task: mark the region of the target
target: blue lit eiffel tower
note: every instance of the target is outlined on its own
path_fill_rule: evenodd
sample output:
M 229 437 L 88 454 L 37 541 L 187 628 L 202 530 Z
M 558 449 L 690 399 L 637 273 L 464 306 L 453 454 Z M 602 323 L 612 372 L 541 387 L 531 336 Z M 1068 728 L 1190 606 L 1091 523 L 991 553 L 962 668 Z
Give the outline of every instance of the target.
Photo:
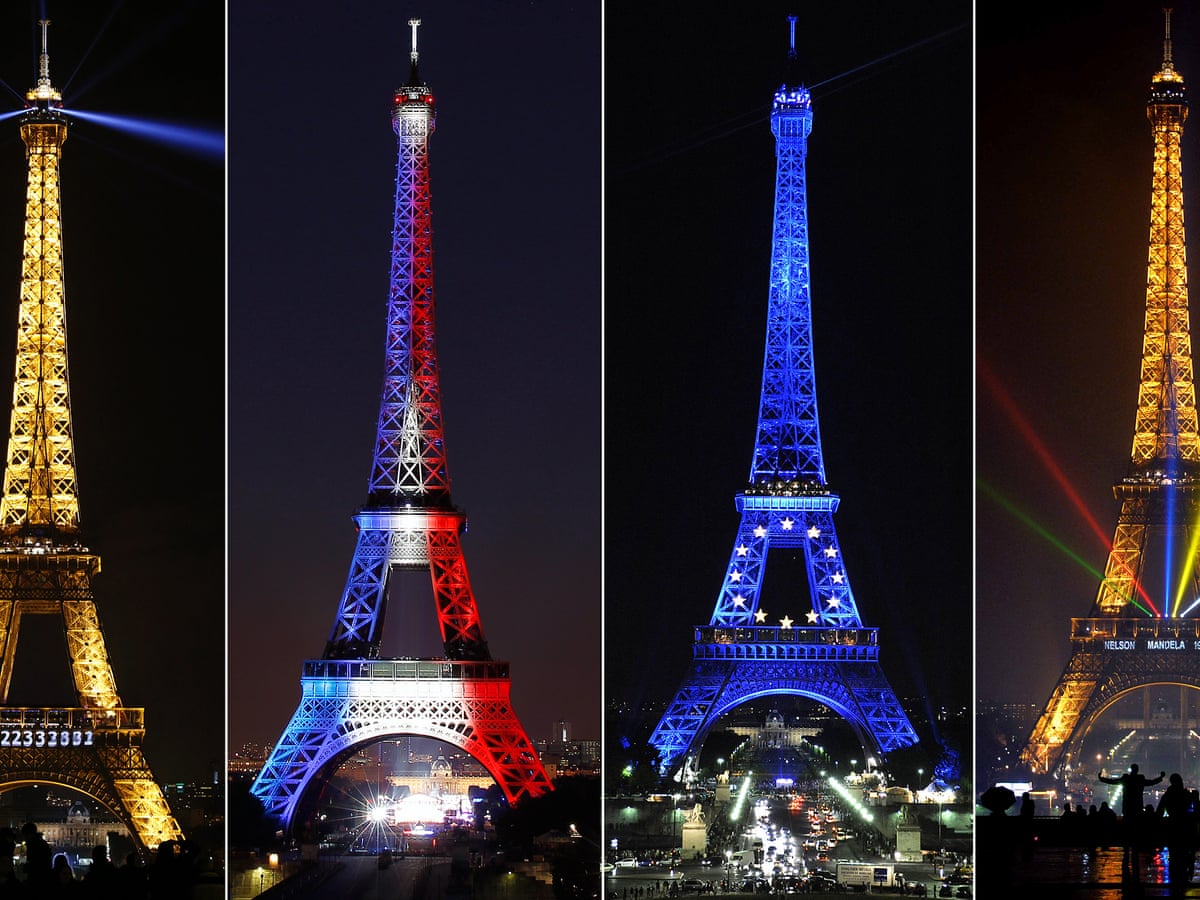
M 882 754 L 917 742 L 917 736 L 879 666 L 878 630 L 862 625 L 845 568 L 832 518 L 840 498 L 827 487 L 819 437 L 812 338 L 805 172 L 806 145 L 813 119 L 809 92 L 789 81 L 774 94 L 770 125 L 776 138 L 777 170 L 766 343 L 758 425 L 749 486 L 734 499 L 741 518 L 730 561 L 709 625 L 696 627 L 692 666 L 650 738 L 663 774 L 676 771 L 721 715 L 750 700 L 767 695 L 800 695 L 823 703 L 851 724 L 863 744 Z M 802 549 L 812 607 L 798 628 L 787 615 L 770 626 L 760 600 L 770 550 Z M 794 61 L 794 18 L 789 62 Z

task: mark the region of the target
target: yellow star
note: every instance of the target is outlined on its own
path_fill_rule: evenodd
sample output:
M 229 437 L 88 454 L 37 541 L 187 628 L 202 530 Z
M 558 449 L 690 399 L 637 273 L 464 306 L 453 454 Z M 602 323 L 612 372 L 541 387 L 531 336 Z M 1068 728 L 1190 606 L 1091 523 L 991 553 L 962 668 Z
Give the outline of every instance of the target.
M 815 539 L 819 537 L 821 533 L 819 528 L 814 525 L 809 528 L 807 532 L 807 536 L 811 539 Z
M 789 617 L 785 615 L 780 621 L 781 626 L 786 629 L 790 629 L 793 621 Z
M 818 614 L 814 611 L 809 611 L 806 615 L 807 620 L 811 624 L 815 624 L 818 618 Z
M 756 622 L 761 623 L 765 621 L 767 615 L 764 610 L 759 609 L 755 614 Z
M 746 556 L 749 548 L 743 544 L 736 548 L 736 552 L 737 556 L 742 557 Z
M 760 525 L 754 529 L 754 534 L 756 537 L 761 538 L 767 533 L 767 529 L 764 526 Z

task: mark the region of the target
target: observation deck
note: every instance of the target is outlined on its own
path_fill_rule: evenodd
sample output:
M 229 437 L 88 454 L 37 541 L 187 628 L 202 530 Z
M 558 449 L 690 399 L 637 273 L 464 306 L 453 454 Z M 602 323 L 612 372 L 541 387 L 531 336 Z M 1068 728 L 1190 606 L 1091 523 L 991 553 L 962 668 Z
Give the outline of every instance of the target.
M 878 629 L 870 628 L 850 629 L 809 627 L 755 626 L 741 627 L 701 626 L 696 628 L 692 654 L 695 660 L 789 660 L 812 661 L 878 661 Z
M 509 679 L 509 663 L 505 661 L 462 661 L 437 658 L 394 658 L 369 660 L 308 660 L 303 663 L 302 681 L 306 683 L 318 681 L 377 682 L 416 681 L 429 682 L 494 680 L 503 682 Z
M 1200 618 L 1187 617 L 1171 618 L 1147 617 L 1143 618 L 1117 617 L 1102 617 L 1098 618 L 1071 618 L 1071 642 L 1098 642 L 1102 644 L 1113 642 L 1136 642 L 1137 646 L 1108 647 L 1107 649 L 1148 649 L 1145 645 L 1149 642 L 1149 649 L 1185 649 L 1181 646 L 1170 647 L 1171 643 L 1186 644 L 1186 650 L 1200 650 Z
M 1127 476 L 1113 486 L 1114 499 L 1121 500 L 1137 497 L 1146 497 L 1159 496 L 1169 491 L 1182 495 L 1200 492 L 1200 476 L 1190 470 L 1172 474 L 1159 469 L 1136 472 Z M 1193 462 L 1189 468 L 1195 467 Z

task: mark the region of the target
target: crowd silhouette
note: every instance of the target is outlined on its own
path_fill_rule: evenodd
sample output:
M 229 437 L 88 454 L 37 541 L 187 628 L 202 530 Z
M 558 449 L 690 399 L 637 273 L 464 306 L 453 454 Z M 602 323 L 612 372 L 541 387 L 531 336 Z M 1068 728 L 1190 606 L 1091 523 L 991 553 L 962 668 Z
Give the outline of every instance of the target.
M 1096 775 L 1099 782 L 1121 786 L 1120 817 L 1106 802 L 1086 808 L 1081 804 L 1064 803 L 1055 831 L 1057 845 L 1078 847 L 1094 855 L 1098 848 L 1122 847 L 1122 879 L 1135 885 L 1141 877 L 1143 859 L 1161 849 L 1166 849 L 1169 895 L 1183 896 L 1195 875 L 1195 858 L 1200 846 L 1200 790 L 1187 788 L 1180 773 L 1172 773 L 1157 805 L 1145 803 L 1145 789 L 1168 779 L 1165 771 L 1155 778 L 1147 778 L 1134 763 L 1127 772 L 1117 776 Z M 1002 841 L 1005 832 L 1014 839 L 1008 846 L 1027 862 L 1034 852 L 1035 842 L 1034 801 L 1028 792 L 1022 798 L 1019 813 L 1011 828 L 998 831 L 990 826 L 981 830 Z M 981 846 L 982 864 L 1004 883 L 1010 883 L 1015 856 L 1006 857 L 1002 848 Z M 1007 810 L 1016 804 L 1016 794 L 1003 786 L 991 786 L 980 798 L 980 803 L 995 816 L 1005 816 Z
M 180 900 L 195 896 L 195 889 L 205 878 L 209 860 L 187 841 L 165 841 L 154 851 L 150 864 L 143 864 L 137 853 L 130 853 L 120 867 L 109 860 L 106 845 L 95 845 L 85 872 L 77 875 L 65 854 L 54 852 L 33 823 L 26 823 L 19 833 L 10 828 L 0 826 L 0 900 L 11 898 L 76 898 L 80 900 Z M 22 844 L 24 850 L 24 862 L 18 866 L 12 862 Z

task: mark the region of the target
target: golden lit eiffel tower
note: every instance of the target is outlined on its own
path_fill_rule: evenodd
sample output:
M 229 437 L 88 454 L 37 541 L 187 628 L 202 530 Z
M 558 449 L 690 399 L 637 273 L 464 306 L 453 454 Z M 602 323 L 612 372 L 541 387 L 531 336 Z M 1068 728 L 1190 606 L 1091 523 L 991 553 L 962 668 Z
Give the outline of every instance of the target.
M 1187 690 L 1200 689 L 1200 527 L 1200 432 L 1198 426 L 1189 321 L 1181 151 L 1181 138 L 1188 110 L 1182 75 L 1174 69 L 1170 36 L 1170 9 L 1167 13 L 1162 65 L 1152 78 L 1147 107 L 1154 145 L 1143 355 L 1131 456 L 1126 476 L 1113 486 L 1121 507 L 1106 567 L 1090 616 L 1071 620 L 1071 656 L 1022 752 L 1020 759 L 1036 773 L 1067 777 L 1073 769 L 1091 770 L 1082 755 L 1083 741 L 1098 718 L 1118 700 L 1150 685 L 1179 686 L 1183 699 L 1179 728 L 1187 734 Z
M 37 84 L 27 95 L 30 108 L 20 119 L 20 133 L 27 150 L 28 173 L 13 404 L 0 517 L 0 789 L 32 783 L 54 783 L 88 794 L 121 818 L 139 844 L 149 848 L 183 836 L 141 751 L 145 734 L 143 709 L 123 707 L 117 691 L 93 597 L 92 580 L 100 570 L 100 558 L 82 543 L 69 400 L 59 190 L 59 162 L 67 131 L 60 94 L 50 83 L 45 21 L 41 21 L 42 43 Z M 21 620 L 25 615 L 61 615 L 79 707 L 6 708 Z

